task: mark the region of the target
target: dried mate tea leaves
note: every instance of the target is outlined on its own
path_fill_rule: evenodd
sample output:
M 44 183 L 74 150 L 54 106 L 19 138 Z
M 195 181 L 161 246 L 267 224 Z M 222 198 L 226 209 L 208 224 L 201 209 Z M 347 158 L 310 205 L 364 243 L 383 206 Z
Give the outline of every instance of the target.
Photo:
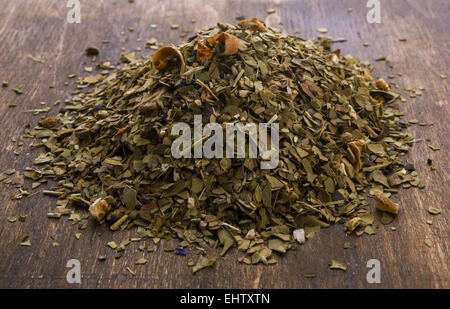
M 15 217 L 10 217 L 6 220 L 8 220 L 8 222 L 13 223 L 17 221 L 17 218 Z
M 26 56 L 28 57 L 26 58 L 28 58 L 34 62 L 38 63 L 45 64 L 45 61 L 36 57 L 35 57 L 30 54 Z
M 441 212 L 441 210 L 435 207 L 431 206 L 428 208 L 428 212 L 433 215 L 439 215 Z
M 281 253 L 285 253 L 287 250 L 287 243 L 279 239 L 270 239 L 268 242 L 268 248 L 274 251 Z
M 439 151 L 440 149 L 440 147 L 438 146 L 428 145 L 429 148 L 434 151 Z
M 143 258 L 138 259 L 135 263 L 135 265 L 145 265 L 147 263 L 147 259 Z
M 133 276 L 136 276 L 136 272 L 132 270 L 128 265 L 125 269 Z
M 391 215 L 386 212 L 382 212 L 381 223 L 385 225 L 388 225 L 393 222 L 395 218 L 394 219 L 394 215 Z
M 36 128 L 27 129 L 27 136 L 36 139 L 33 147 L 43 147 L 46 151 L 36 157 L 24 174 L 34 188 L 45 182 L 56 181 L 57 186 L 42 192 L 58 198 L 58 207 L 47 215 L 53 219 L 65 215 L 78 226 L 83 217 L 73 211 L 77 206 L 89 210 L 92 224 L 102 224 L 114 231 L 130 230 L 134 235 L 118 244 L 112 241 L 107 244 L 120 258 L 130 241 L 152 240 L 156 246 L 162 240 L 179 239 L 182 243 L 161 249 L 183 255 L 187 250 L 204 254 L 206 247 L 220 248 L 222 257 L 234 247 L 242 254 L 238 261 L 245 264 L 275 264 L 274 254 L 282 254 L 313 237 L 322 229 L 340 222 L 348 233 L 373 234 L 373 215 L 367 211 L 367 203 L 364 198 L 366 188 L 372 194 L 381 190 L 394 194 L 399 186 L 420 186 L 417 173 L 401 161 L 414 139 L 404 131 L 403 114 L 394 103 L 400 97 L 384 82 L 371 76 L 372 65 L 330 50 L 333 42 L 324 36 L 316 40 L 304 40 L 267 27 L 259 19 L 242 19 L 237 25 L 219 23 L 214 27 L 202 30 L 188 40 L 176 46 L 161 46 L 156 39 L 150 39 L 147 45 L 157 52 L 142 59 L 132 53 L 122 54 L 120 66 L 105 62 L 95 67 L 103 72 L 75 79 L 78 89 L 66 103 L 63 111 L 54 117 L 41 118 Z M 274 122 L 279 124 L 279 165 L 273 169 L 260 169 L 262 159 L 247 156 L 248 148 L 244 149 L 245 157 L 221 158 L 193 158 L 175 159 L 171 154 L 171 147 L 176 137 L 170 133 L 176 123 L 183 122 L 192 128 L 195 115 L 201 115 L 204 124 L 211 122 L 224 126 L 240 122 L 257 124 Z M 215 264 L 215 260 L 200 256 L 193 272 Z M 395 213 L 398 209 L 380 199 L 382 207 Z M 383 211 L 382 222 L 388 224 L 394 218 Z M 37 115 L 49 113 L 49 108 L 28 111 Z
M 193 273 L 199 272 L 198 271 L 208 267 L 212 267 L 215 263 L 216 261 L 216 257 L 210 258 L 205 257 L 202 255 L 200 255 L 195 266 L 193 266 L 193 270 L 192 268 Z
M 27 240 L 22 242 L 21 241 L 20 246 L 24 246 L 29 247 L 31 246 L 31 244 L 30 240 Z
M 12 89 L 16 94 L 20 95 L 24 93 L 23 92 L 21 88 L 14 88 Z
M 363 223 L 363 220 L 359 217 L 355 217 L 346 222 L 345 225 L 346 230 L 350 232 L 350 233 L 352 232 L 359 226 Z
M 329 268 L 332 269 L 337 269 L 345 271 L 347 270 L 347 267 L 345 263 L 337 261 L 338 260 L 332 259 L 330 263 L 329 264 Z
M 115 241 L 110 241 L 112 242 L 108 242 L 107 245 L 108 246 L 112 249 L 116 249 L 117 247 L 117 245 Z
M 39 122 L 40 125 L 44 128 L 53 130 L 57 130 L 58 126 L 58 119 L 53 117 L 47 117 Z
M 105 261 L 106 261 L 107 258 L 106 255 L 99 255 L 97 259 L 102 262 Z
M 221 253 L 219 254 L 222 256 L 224 256 L 228 250 L 229 249 L 235 244 L 235 242 L 231 234 L 225 229 L 220 229 L 218 233 L 217 233 L 219 241 L 223 245 L 223 249 Z

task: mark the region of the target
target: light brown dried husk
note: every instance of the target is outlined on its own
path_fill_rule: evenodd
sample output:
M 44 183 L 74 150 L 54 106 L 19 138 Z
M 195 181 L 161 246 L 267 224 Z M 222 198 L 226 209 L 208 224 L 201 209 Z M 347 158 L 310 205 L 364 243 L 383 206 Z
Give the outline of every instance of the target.
M 382 90 L 385 91 L 390 91 L 390 87 L 389 86 L 385 80 L 380 78 L 376 82 L 376 86 L 377 88 Z
M 217 54 L 220 56 L 230 55 L 238 53 L 239 43 L 238 39 L 234 36 L 230 34 L 224 32 L 222 33 L 221 33 L 215 37 L 215 40 L 218 41 L 224 45 L 224 49 L 223 52 Z
M 197 60 L 199 64 L 203 64 L 206 60 L 209 60 L 212 56 L 212 51 L 205 45 L 200 42 L 198 42 L 197 49 Z
M 266 32 L 267 30 L 267 29 L 262 21 L 257 19 L 258 18 L 253 18 L 249 19 L 243 20 L 239 22 L 239 26 L 244 27 L 242 28 L 257 30 L 262 32 Z
M 183 74 L 185 71 L 185 63 L 184 58 L 180 51 L 177 48 L 169 46 L 165 46 L 160 49 L 153 55 L 152 62 L 152 66 L 158 70 L 164 70 L 167 66 L 168 60 L 175 57 L 178 57 L 180 64 L 180 74 Z
M 378 190 L 374 192 L 375 205 L 377 209 L 397 215 L 399 210 L 399 206 L 398 204 L 393 202 L 380 191 L 378 191 Z
M 106 215 L 111 209 L 111 206 L 104 200 L 99 198 L 90 205 L 89 209 L 90 215 L 100 222 Z

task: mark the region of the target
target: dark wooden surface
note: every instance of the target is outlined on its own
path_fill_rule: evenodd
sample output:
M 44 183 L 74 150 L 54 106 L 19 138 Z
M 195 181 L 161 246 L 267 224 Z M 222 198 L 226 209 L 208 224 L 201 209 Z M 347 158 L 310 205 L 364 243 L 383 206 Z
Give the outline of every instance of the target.
M 0 184 L 0 288 L 70 288 L 74 287 L 89 288 L 344 288 L 353 287 L 386 288 L 449 288 L 448 214 L 449 192 L 449 92 L 448 79 L 441 79 L 440 74 L 449 75 L 450 7 L 449 0 L 381 0 L 382 24 L 369 24 L 366 20 L 366 1 L 357 0 L 335 1 L 223 1 L 213 0 L 183 1 L 151 1 L 137 0 L 132 5 L 126 0 L 81 0 L 81 24 L 69 24 L 66 20 L 66 0 L 3 0 L 0 7 L 0 79 L 10 82 L 8 88 L 0 88 L 0 172 L 14 167 L 18 171 L 31 164 L 38 151 L 29 150 L 30 140 L 26 140 L 21 156 L 15 156 L 13 138 L 22 140 L 25 124 L 36 125 L 39 118 L 23 111 L 44 106 L 39 102 L 46 102 L 50 106 L 55 100 L 68 98 L 74 88 L 72 79 L 66 87 L 67 74 L 83 75 L 83 67 L 94 65 L 84 54 L 85 47 L 92 44 L 101 47 L 98 61 L 111 60 L 117 62 L 123 47 L 127 52 L 141 46 L 140 56 L 150 52 L 143 46 L 152 36 L 165 43 L 178 43 L 183 29 L 193 31 L 220 22 L 236 23 L 235 16 L 256 17 L 291 34 L 297 29 L 301 30 L 300 36 L 306 38 L 316 36 L 318 27 L 326 27 L 332 37 L 344 37 L 349 41 L 334 45 L 343 52 L 375 63 L 375 76 L 403 74 L 392 80 L 401 87 L 424 88 L 423 95 L 399 104 L 408 121 L 415 118 L 423 122 L 433 122 L 434 126 L 412 126 L 407 130 L 424 141 L 415 144 L 406 160 L 415 166 L 426 188 L 403 190 L 396 198 L 401 208 L 398 218 L 389 226 L 383 226 L 376 217 L 376 235 L 359 237 L 345 235 L 341 225 L 324 230 L 297 250 L 279 258 L 276 266 L 246 266 L 238 263 L 236 250 L 217 260 L 216 266 L 193 275 L 186 264 L 191 257 L 181 257 L 158 250 L 152 253 L 138 251 L 138 243 L 130 243 L 122 259 L 114 259 L 114 252 L 105 246 L 107 241 L 114 240 L 118 243 L 125 238 L 133 236 L 134 232 L 112 233 L 89 219 L 87 230 L 81 231 L 66 220 L 48 220 L 45 214 L 54 207 L 54 199 L 39 195 L 12 202 L 9 197 L 18 191 Z M 66 280 L 68 259 L 77 259 L 81 261 L 82 284 L 68 284 Z M 381 284 L 367 284 L 366 279 L 368 259 L 378 259 L 381 263 Z M 330 270 L 327 265 L 333 257 L 348 264 L 347 272 Z M 30 236 L 31 247 L 19 247 L 20 237 L 27 232 Z M 442 215 L 430 216 L 426 210 L 431 205 L 442 209 Z M 7 218 L 27 214 L 26 222 L 8 223 Z M 383 62 L 373 62 L 381 56 L 388 56 L 394 67 L 390 68 Z M 150 261 L 145 265 L 135 267 L 134 262 L 143 256 Z M 425 161 L 432 159 L 437 171 L 431 171 Z M 12 91 L 13 87 L 21 87 L 25 93 L 19 96 Z M 358 247 L 344 250 L 342 245 L 347 241 Z M 45 61 L 44 65 L 28 58 L 29 54 Z M 442 150 L 433 152 L 427 144 L 439 145 Z M 108 255 L 106 262 L 99 262 L 96 257 L 101 254 Z M 180 30 L 170 30 L 170 24 L 180 24 Z M 316 278 L 308 279 L 303 275 L 315 272 Z M 267 15 L 268 8 L 277 9 L 275 14 Z M 137 274 L 133 277 L 126 269 L 127 265 Z M 423 243 L 426 238 L 431 241 L 431 249 Z M 57 241 L 61 246 L 52 248 L 52 241 Z M 78 231 L 82 234 L 78 241 L 74 236 Z M 7 108 L 10 103 L 18 104 L 16 108 Z M 400 37 L 406 37 L 408 42 L 399 42 Z M 151 29 L 150 24 L 158 24 L 157 29 Z M 56 113 L 59 108 L 52 108 L 51 114 Z M 432 220 L 432 225 L 427 225 L 426 220 Z M 346 12 L 350 6 L 354 12 Z M 127 31 L 134 26 L 135 32 Z M 106 39 L 111 43 L 101 44 Z

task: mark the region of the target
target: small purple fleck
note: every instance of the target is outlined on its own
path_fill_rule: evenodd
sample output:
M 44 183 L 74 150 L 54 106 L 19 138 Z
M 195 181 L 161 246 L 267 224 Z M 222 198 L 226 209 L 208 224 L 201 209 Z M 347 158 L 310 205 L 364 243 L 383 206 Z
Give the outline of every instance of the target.
M 186 250 L 185 250 L 181 248 L 177 247 L 176 249 L 175 247 L 175 253 L 179 255 L 185 256 L 186 254 Z

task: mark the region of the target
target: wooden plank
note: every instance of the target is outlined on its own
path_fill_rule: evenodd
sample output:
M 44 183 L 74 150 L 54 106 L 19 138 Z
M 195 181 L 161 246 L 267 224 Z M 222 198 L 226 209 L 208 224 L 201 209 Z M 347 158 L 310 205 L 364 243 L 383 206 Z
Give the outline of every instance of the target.
M 0 192 L 1 210 L 0 221 L 0 288 L 82 287 L 87 288 L 346 288 L 353 287 L 388 288 L 449 288 L 448 241 L 449 160 L 446 151 L 449 145 L 448 81 L 440 78 L 440 74 L 449 74 L 449 1 L 392 0 L 381 2 L 382 19 L 380 24 L 369 24 L 366 20 L 367 9 L 365 1 L 352 0 L 338 1 L 221 1 L 217 0 L 173 1 L 136 1 L 132 5 L 126 1 L 82 1 L 80 25 L 66 22 L 66 1 L 48 0 L 33 2 L 22 0 L 3 1 L 0 13 L 0 79 L 8 81 L 10 86 L 0 89 L 0 143 L 4 149 L 0 154 L 0 172 L 12 167 L 21 172 L 39 152 L 29 149 L 30 140 L 25 140 L 21 156 L 15 156 L 12 138 L 21 139 L 26 123 L 34 127 L 40 118 L 23 112 L 29 109 L 51 106 L 54 101 L 68 98 L 75 82 L 69 79 L 69 86 L 63 85 L 69 74 L 83 75 L 83 67 L 94 65 L 84 54 L 85 47 L 92 44 L 100 47 L 99 61 L 118 61 L 122 47 L 128 51 L 141 46 L 140 56 L 149 52 L 143 48 L 147 39 L 154 37 L 165 43 L 178 43 L 183 29 L 189 29 L 191 34 L 218 21 L 236 23 L 235 16 L 256 17 L 291 34 L 301 28 L 300 36 L 307 38 L 318 35 L 316 28 L 326 27 L 332 37 L 345 37 L 348 41 L 334 46 L 361 59 L 371 61 L 385 55 L 394 64 L 392 70 L 382 62 L 375 63 L 375 76 L 403 74 L 392 79 L 401 89 L 425 87 L 422 96 L 399 103 L 407 121 L 416 118 L 424 122 L 433 122 L 433 126 L 412 126 L 407 130 L 422 141 L 415 144 L 406 160 L 415 166 L 426 188 L 403 191 L 396 197 L 401 207 L 401 213 L 391 226 L 384 226 L 377 220 L 375 236 L 358 238 L 344 235 L 342 225 L 324 230 L 297 250 L 279 258 L 276 266 L 245 266 L 238 263 L 236 250 L 219 259 L 215 267 L 193 275 L 186 265 L 190 257 L 180 257 L 159 250 L 153 253 L 139 252 L 137 243 L 130 243 L 123 258 L 115 259 L 113 251 L 105 246 L 106 242 L 133 236 L 133 232 L 112 233 L 91 220 L 79 241 L 73 236 L 80 230 L 68 221 L 46 219 L 46 213 L 54 207 L 54 199 L 38 195 L 16 202 L 9 199 L 17 191 L 2 185 Z M 82 285 L 66 283 L 67 261 L 73 258 L 81 261 Z M 366 283 L 367 262 L 370 258 L 381 261 L 381 284 Z M 346 262 L 349 268 L 346 272 L 329 270 L 327 265 L 332 258 Z M 19 240 L 27 232 L 30 236 L 32 247 L 19 247 Z M 26 222 L 7 223 L 7 217 L 27 214 Z M 431 205 L 442 208 L 442 215 L 432 217 L 426 210 Z M 134 262 L 142 256 L 150 260 L 145 266 L 135 266 Z M 12 92 L 13 87 L 21 87 L 25 93 L 19 96 Z M 440 145 L 441 151 L 433 152 L 427 144 Z M 347 241 L 358 247 L 344 250 L 343 243 Z M 437 171 L 431 171 L 426 161 L 431 158 Z M 101 253 L 108 256 L 104 263 L 96 259 Z M 44 60 L 44 64 L 30 60 L 29 55 Z M 127 265 L 137 273 L 135 277 L 124 269 Z M 315 272 L 317 278 L 307 279 L 303 275 Z M 179 30 L 170 30 L 170 24 L 180 24 Z M 433 247 L 424 246 L 425 237 L 431 241 Z M 274 8 L 277 12 L 267 16 L 268 8 Z M 53 248 L 52 241 L 57 241 L 61 246 Z M 10 103 L 18 104 L 16 108 L 7 108 Z M 406 37 L 408 42 L 398 42 L 401 37 Z M 53 107 L 50 114 L 55 114 L 59 108 Z M 157 24 L 159 28 L 151 29 L 150 24 Z M 426 220 L 432 220 L 432 225 L 426 224 Z M 354 12 L 346 12 L 350 6 Z

